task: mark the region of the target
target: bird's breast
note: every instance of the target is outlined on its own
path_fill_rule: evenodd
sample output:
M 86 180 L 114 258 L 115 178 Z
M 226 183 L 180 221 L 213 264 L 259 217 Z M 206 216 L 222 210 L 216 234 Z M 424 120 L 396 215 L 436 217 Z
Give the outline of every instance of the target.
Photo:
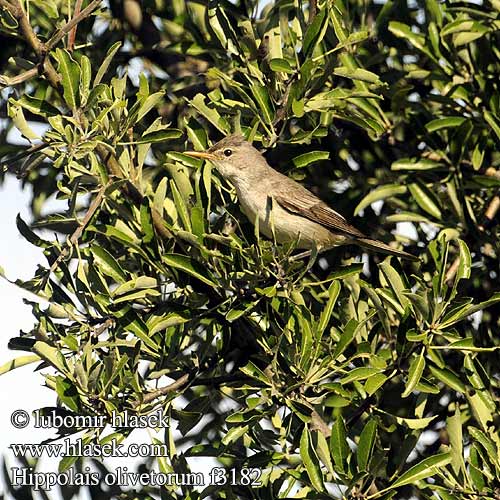
M 237 193 L 241 208 L 243 212 L 253 225 L 258 219 L 259 231 L 269 238 L 274 239 L 279 243 L 287 243 L 298 241 L 297 248 L 327 247 L 337 244 L 336 240 L 340 238 L 323 226 L 304 217 L 292 213 L 284 209 L 273 199 L 271 195 L 263 189 L 254 189 L 250 192 L 243 186 L 237 186 Z

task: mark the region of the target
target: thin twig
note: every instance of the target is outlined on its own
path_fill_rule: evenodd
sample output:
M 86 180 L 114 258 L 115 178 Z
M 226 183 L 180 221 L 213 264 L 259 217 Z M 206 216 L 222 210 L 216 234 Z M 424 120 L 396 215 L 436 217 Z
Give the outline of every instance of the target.
M 458 270 L 460 263 L 460 257 L 456 257 L 452 264 L 450 266 L 445 275 L 445 277 L 444 281 L 449 285 L 451 284 Z
M 215 387 L 227 383 L 235 382 L 249 379 L 246 375 L 237 373 L 238 374 L 229 374 L 216 377 L 201 378 L 195 379 L 194 374 L 185 374 L 170 384 L 145 395 L 141 401 L 137 401 L 134 405 L 134 407 L 150 403 L 160 397 L 182 388 L 189 383 L 190 387 L 201 386 Z
M 68 33 L 81 21 L 90 15 L 102 2 L 102 0 L 93 0 L 88 6 L 79 13 L 75 10 L 75 15 L 68 23 L 58 30 L 56 32 L 49 40 L 46 44 L 47 50 L 51 49 Z
M 328 439 L 331 435 L 331 429 L 328 425 L 316 410 L 313 410 L 311 414 L 311 430 L 317 430 L 323 434 Z
M 10 12 L 11 12 L 12 7 L 14 7 L 12 3 L 8 0 L 0 0 L 0 6 L 2 6 Z
M 102 186 L 90 206 L 83 219 L 71 236 L 68 241 L 68 245 L 62 250 L 60 254 L 51 266 L 48 275 L 49 276 L 56 270 L 62 260 L 67 256 L 70 247 L 77 244 L 85 228 L 90 222 L 102 202 L 106 189 L 110 186 L 110 181 L 107 184 Z
M 135 403 L 134 408 L 142 404 L 147 404 L 162 396 L 175 391 L 181 388 L 188 383 L 191 377 L 190 374 L 185 374 L 169 385 L 165 386 L 145 395 L 142 400 Z
M 491 200 L 484 214 L 486 221 L 484 224 L 480 224 L 478 227 L 481 231 L 485 231 L 495 218 L 497 214 L 500 209 L 500 195 L 495 195 Z M 490 166 L 485 172 L 486 175 L 500 179 L 500 171 Z
M 75 24 L 75 25 L 70 31 L 68 37 L 68 49 L 69 51 L 73 51 L 75 39 L 76 39 L 77 24 Z M 77 0 L 75 7 L 74 13 L 74 17 L 78 16 L 80 14 L 82 2 L 84 0 Z
M 286 111 L 288 100 L 292 85 L 295 81 L 295 76 L 292 76 L 289 81 L 286 88 L 280 101 L 280 106 L 276 112 L 275 117 L 272 123 L 274 130 L 278 124 L 286 117 Z
M 45 57 L 47 52 L 46 47 L 40 40 L 34 31 L 24 10 L 19 0 L 12 0 L 12 4 L 4 0 L 0 0 L 0 5 L 4 6 L 15 19 L 19 22 L 19 26 L 22 34 L 27 43 L 30 45 L 40 60 L 41 67 L 44 74 L 54 88 L 58 88 L 60 79 L 60 75 L 56 71 L 51 62 Z
M 19 84 L 36 76 L 39 75 L 39 70 L 38 66 L 34 66 L 36 67 L 30 69 L 14 77 L 8 77 L 0 75 L 0 84 L 7 87 L 12 86 Z
M 485 217 L 489 219 L 489 220 L 493 220 L 497 213 L 500 208 L 500 196 L 496 195 L 495 195 L 491 201 L 485 213 Z
M 103 323 L 98 327 L 93 330 L 92 334 L 96 337 L 100 336 L 103 332 L 114 324 L 114 320 L 110 318 L 107 318 L 104 323 Z
M 478 226 L 481 231 L 483 231 L 487 229 L 495 218 L 497 213 L 500 209 L 500 195 L 495 195 L 491 200 L 484 214 L 484 218 L 486 219 L 485 223 Z
M 310 25 L 313 21 L 316 16 L 317 12 L 317 0 L 310 0 L 309 5 L 309 13 L 308 20 L 307 24 Z
M 50 146 L 50 144 L 45 142 L 41 142 L 41 143 L 34 145 L 33 145 L 29 148 L 8 159 L 9 162 L 16 162 L 19 160 L 36 152 L 46 148 Z

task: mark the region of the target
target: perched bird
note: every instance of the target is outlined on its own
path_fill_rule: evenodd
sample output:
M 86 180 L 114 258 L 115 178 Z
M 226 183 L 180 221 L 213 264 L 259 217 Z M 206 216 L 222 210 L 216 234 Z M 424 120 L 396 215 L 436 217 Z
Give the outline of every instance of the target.
M 267 162 L 263 155 L 240 135 L 230 135 L 214 145 L 205 152 L 185 152 L 190 156 L 211 161 L 223 177 L 234 185 L 242 210 L 252 223 L 258 222 L 260 231 L 269 238 L 275 238 L 278 243 L 287 243 L 297 241 L 297 248 L 308 249 L 316 248 L 321 251 L 335 246 L 353 244 L 372 250 L 412 260 L 418 260 L 418 258 L 406 252 L 394 249 L 382 242 L 370 238 L 348 223 L 346 219 L 297 182 L 273 169 Z

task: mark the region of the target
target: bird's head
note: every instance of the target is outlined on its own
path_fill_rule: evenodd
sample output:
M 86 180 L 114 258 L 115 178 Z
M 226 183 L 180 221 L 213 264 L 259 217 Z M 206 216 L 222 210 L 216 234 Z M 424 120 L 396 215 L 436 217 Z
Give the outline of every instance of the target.
M 221 175 L 231 181 L 236 182 L 243 177 L 252 176 L 257 173 L 256 171 L 261 164 L 265 164 L 265 161 L 259 151 L 252 146 L 243 136 L 234 134 L 226 137 L 214 145 L 204 152 L 185 152 L 185 154 L 193 157 L 206 159 L 214 163 Z

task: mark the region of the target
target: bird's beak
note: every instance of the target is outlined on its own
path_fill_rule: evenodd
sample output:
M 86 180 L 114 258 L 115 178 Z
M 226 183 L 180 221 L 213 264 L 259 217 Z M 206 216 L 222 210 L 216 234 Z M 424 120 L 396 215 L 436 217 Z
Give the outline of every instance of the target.
M 206 152 L 187 151 L 183 154 L 196 158 L 199 158 L 209 160 L 216 160 L 216 156 L 210 153 Z

